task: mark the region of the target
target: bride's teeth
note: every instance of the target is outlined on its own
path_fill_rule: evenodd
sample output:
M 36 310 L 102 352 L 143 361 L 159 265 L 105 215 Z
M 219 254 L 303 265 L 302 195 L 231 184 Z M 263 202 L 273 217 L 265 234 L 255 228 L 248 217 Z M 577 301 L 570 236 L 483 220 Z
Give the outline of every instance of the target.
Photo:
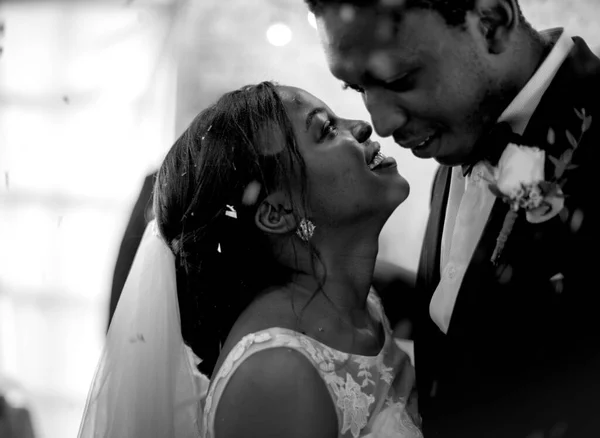
M 371 170 L 378 166 L 386 157 L 380 152 L 378 152 L 375 156 L 373 160 L 368 166 Z
M 416 146 L 417 148 L 421 147 L 427 143 L 431 137 L 427 137 L 427 138 Z

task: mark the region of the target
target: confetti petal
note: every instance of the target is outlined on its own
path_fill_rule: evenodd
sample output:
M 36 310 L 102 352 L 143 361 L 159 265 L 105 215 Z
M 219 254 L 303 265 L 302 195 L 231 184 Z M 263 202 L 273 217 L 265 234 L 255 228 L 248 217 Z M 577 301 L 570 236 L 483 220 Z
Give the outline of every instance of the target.
M 260 193 L 261 185 L 256 181 L 252 181 L 246 188 L 243 195 L 242 200 L 242 204 L 249 206 L 254 205 L 256 202 Z

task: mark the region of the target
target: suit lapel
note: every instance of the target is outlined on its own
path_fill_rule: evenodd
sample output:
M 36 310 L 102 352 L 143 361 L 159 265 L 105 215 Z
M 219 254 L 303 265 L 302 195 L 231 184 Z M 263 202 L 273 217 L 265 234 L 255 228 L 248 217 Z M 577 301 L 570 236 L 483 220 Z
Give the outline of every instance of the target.
M 580 37 L 573 38 L 575 45 L 570 54 L 562 65 L 533 115 L 523 137 L 528 144 L 534 145 L 546 150 L 548 155 L 558 157 L 570 146 L 564 134 L 567 129 L 576 136 L 579 132 L 581 122 L 576 115 L 575 110 L 586 106 L 588 94 L 594 89 L 598 89 L 598 77 L 600 73 L 597 62 L 591 62 L 595 57 Z M 549 128 L 552 128 L 555 134 L 555 145 L 549 145 L 547 141 Z M 546 169 L 553 170 L 553 166 L 547 164 Z M 547 174 L 548 178 L 552 176 Z
M 546 150 L 548 156 L 559 157 L 569 146 L 565 133 L 567 129 L 574 135 L 579 135 L 581 122 L 576 116 L 575 109 L 585 108 L 588 95 L 592 89 L 598 89 L 599 84 L 597 79 L 600 74 L 597 62 L 588 62 L 595 57 L 580 38 L 574 38 L 575 46 L 557 73 L 533 115 L 523 135 L 526 144 L 539 147 Z M 508 300 L 511 295 L 506 293 L 499 295 L 487 294 L 485 300 L 480 292 L 481 287 L 492 288 L 491 284 L 483 286 L 491 281 L 495 283 L 502 279 L 503 265 L 508 264 L 507 259 L 513 262 L 517 259 L 524 260 L 534 254 L 535 246 L 530 235 L 533 229 L 522 216 L 518 218 L 505 249 L 505 257 L 498 268 L 494 268 L 490 262 L 490 258 L 509 206 L 497 199 L 464 279 L 463 284 L 457 298 L 448 334 L 454 336 L 462 336 L 475 325 L 482 327 L 485 322 L 479 319 L 478 315 L 504 308 L 499 302 L 492 300 L 492 296 Z M 557 217 L 547 223 L 534 226 L 537 233 L 550 227 L 561 218 Z M 555 168 L 548 160 L 545 167 L 547 180 L 552 177 Z M 555 141 L 552 146 L 547 143 L 549 127 L 555 132 Z M 519 242 L 530 242 L 530 244 L 513 248 Z M 475 313 L 473 307 L 479 308 Z
M 447 203 L 450 187 L 451 167 L 444 166 L 440 166 L 435 176 L 433 184 L 430 214 L 420 258 L 419 269 L 417 284 L 423 294 L 423 298 L 429 300 L 432 294 L 440 280 L 440 261 L 441 241 L 444 225 Z

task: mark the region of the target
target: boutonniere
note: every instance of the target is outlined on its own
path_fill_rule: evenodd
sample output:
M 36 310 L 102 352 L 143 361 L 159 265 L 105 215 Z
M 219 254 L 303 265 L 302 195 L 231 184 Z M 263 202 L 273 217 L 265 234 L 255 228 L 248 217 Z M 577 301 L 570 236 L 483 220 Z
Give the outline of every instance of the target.
M 582 122 L 580 135 L 576 137 L 568 130 L 564 133 L 570 145 L 559 158 L 549 156 L 548 158 L 554 166 L 554 174 L 550 181 L 545 180 L 545 170 L 546 152 L 538 147 L 509 143 L 500 158 L 497 167 L 492 169 L 493 180 L 489 185 L 490 190 L 498 197 L 510 205 L 510 209 L 506 216 L 491 259 L 492 263 L 497 264 L 508 238 L 519 215 L 524 215 L 529 223 L 542 223 L 563 212 L 565 196 L 562 189 L 567 179 L 565 175 L 566 171 L 574 169 L 576 166 L 571 163 L 574 152 L 579 145 L 585 132 L 590 128 L 592 120 L 591 115 L 586 115 L 585 108 L 580 111 L 576 109 L 576 114 Z M 547 142 L 552 145 L 556 139 L 555 131 L 549 128 Z

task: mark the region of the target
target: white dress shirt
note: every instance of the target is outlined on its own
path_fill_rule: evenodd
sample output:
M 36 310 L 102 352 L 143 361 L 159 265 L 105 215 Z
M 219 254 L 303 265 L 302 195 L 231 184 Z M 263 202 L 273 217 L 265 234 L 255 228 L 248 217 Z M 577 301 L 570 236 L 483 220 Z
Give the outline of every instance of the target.
M 463 177 L 462 167 L 458 166 L 453 168 L 441 246 L 441 279 L 432 297 L 430 304 L 430 316 L 443 333 L 447 333 L 456 300 L 465 273 L 480 239 L 496 198 L 489 189 L 486 180 L 492 178 L 485 163 L 481 162 L 474 166 L 473 170 L 467 177 Z M 516 134 L 523 134 L 543 95 L 574 45 L 572 38 L 563 30 L 560 36 L 549 54 L 525 86 L 500 116 L 497 122 L 508 122 Z

